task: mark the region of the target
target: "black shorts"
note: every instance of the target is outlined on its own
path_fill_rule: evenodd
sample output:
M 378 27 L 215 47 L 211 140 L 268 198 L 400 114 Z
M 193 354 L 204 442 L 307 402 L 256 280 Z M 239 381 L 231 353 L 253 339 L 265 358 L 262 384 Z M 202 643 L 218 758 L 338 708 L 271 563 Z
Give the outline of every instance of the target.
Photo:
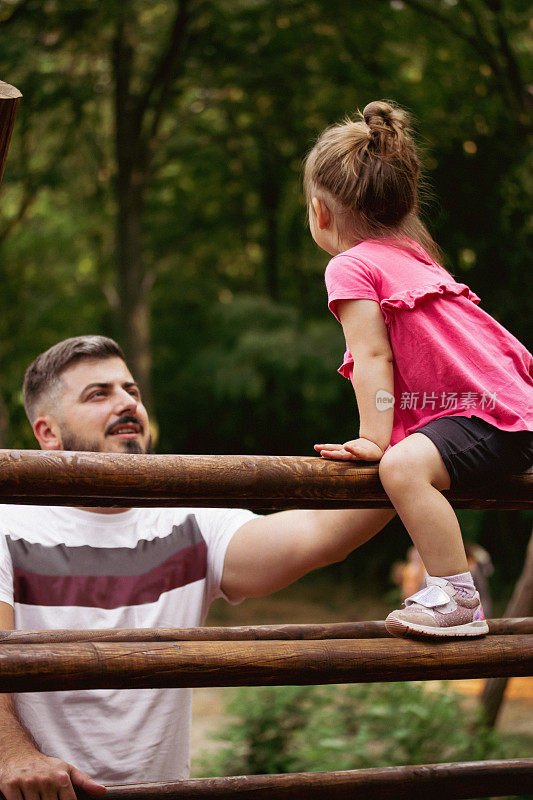
M 424 434 L 433 442 L 439 451 L 449 474 L 452 489 L 468 488 L 482 485 L 486 486 L 506 476 L 523 472 L 533 465 L 533 431 L 510 432 L 501 430 L 477 417 L 454 416 L 440 418 L 430 422 L 415 432 Z

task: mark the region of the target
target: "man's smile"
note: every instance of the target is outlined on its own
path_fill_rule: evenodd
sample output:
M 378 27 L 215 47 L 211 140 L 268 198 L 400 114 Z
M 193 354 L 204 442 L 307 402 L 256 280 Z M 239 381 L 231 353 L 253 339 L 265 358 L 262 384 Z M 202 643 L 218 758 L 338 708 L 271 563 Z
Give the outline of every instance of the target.
M 143 434 L 143 425 L 136 417 L 128 416 L 124 416 L 106 428 L 105 436 L 119 436 L 123 438 L 134 438 L 139 434 Z

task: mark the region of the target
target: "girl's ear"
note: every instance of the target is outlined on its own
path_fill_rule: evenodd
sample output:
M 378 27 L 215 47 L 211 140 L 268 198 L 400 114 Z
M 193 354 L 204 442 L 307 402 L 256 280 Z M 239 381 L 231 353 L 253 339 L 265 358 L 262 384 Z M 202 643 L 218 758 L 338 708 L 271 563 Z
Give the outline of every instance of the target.
M 332 223 L 332 216 L 326 204 L 318 197 L 314 196 L 311 201 L 311 203 L 317 219 L 317 223 L 320 230 L 326 230 L 330 228 Z

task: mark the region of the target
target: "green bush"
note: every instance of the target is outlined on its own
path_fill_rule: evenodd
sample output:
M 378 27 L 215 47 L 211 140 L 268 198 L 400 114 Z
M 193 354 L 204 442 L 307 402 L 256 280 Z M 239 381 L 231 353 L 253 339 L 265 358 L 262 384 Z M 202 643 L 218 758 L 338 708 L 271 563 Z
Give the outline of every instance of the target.
M 235 691 L 226 710 L 233 720 L 217 737 L 228 745 L 203 764 L 206 774 L 233 775 L 352 769 L 386 766 L 517 757 L 500 735 L 484 726 L 475 710 L 466 710 L 460 698 L 445 685 L 440 684 L 429 689 L 418 683 L 367 684 L 365 685 L 243 688 Z

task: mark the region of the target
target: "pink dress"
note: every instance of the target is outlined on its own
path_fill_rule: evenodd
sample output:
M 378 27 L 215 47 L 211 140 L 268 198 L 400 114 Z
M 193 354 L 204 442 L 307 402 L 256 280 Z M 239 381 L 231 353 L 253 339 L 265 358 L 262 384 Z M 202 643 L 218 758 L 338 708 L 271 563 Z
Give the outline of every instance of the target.
M 463 283 L 458 283 L 416 243 L 403 247 L 376 241 L 364 241 L 329 261 L 325 276 L 330 310 L 339 319 L 335 304 L 342 299 L 370 299 L 379 303 L 387 327 L 394 360 L 394 416 L 391 446 L 432 420 L 445 416 L 476 416 L 504 431 L 533 430 L 533 357 L 522 343 L 479 306 L 480 298 Z M 348 348 L 339 372 L 352 381 L 353 358 Z

